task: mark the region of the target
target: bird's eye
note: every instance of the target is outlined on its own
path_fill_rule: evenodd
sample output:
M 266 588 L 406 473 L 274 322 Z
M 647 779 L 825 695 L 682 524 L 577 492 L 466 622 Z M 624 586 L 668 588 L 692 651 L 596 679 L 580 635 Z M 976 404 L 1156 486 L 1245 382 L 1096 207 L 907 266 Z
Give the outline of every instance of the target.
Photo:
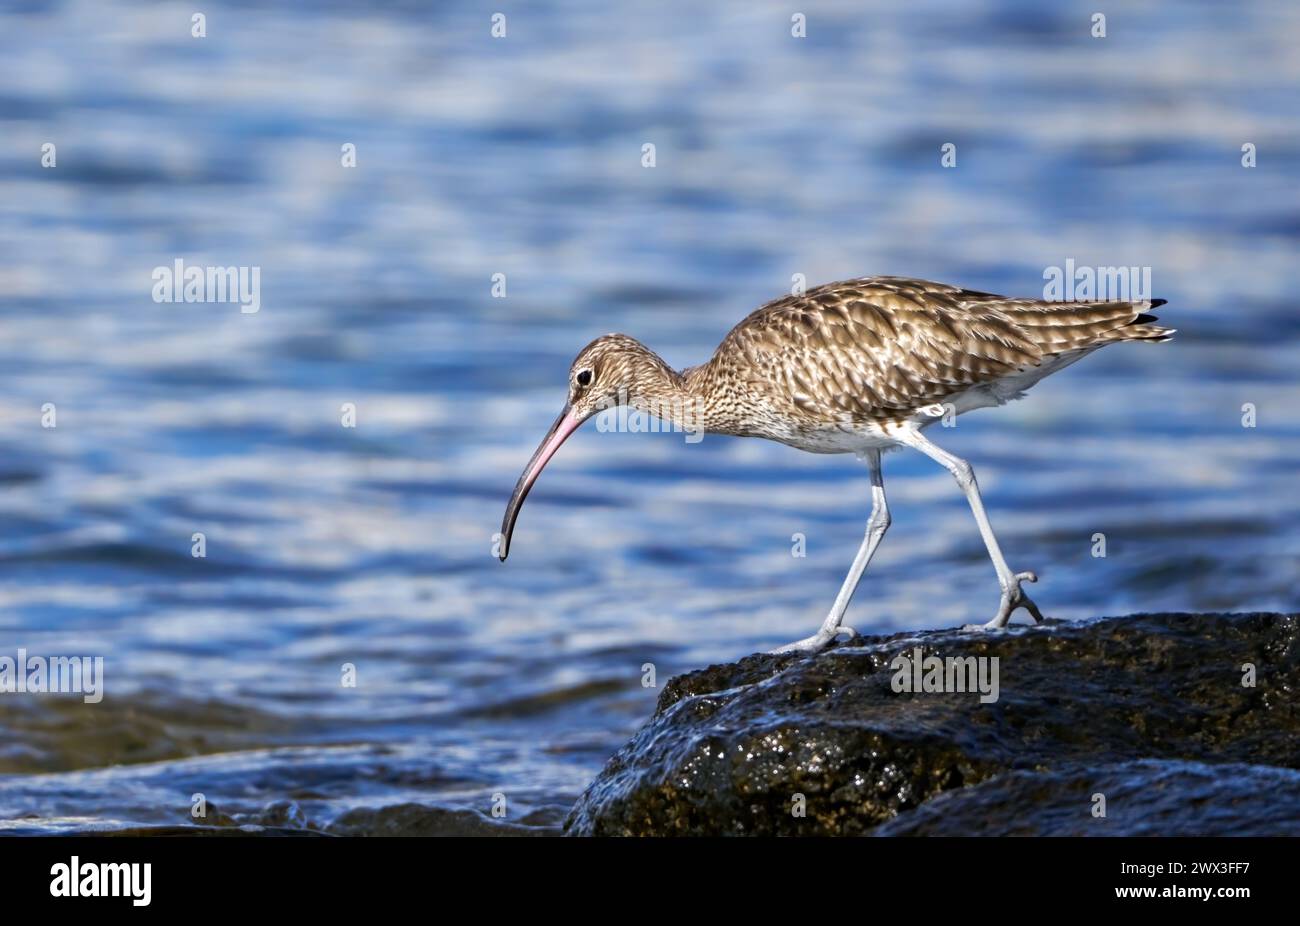
M 577 383 L 582 386 L 586 386 L 590 384 L 594 375 L 590 369 L 583 369 L 577 373 L 576 378 Z

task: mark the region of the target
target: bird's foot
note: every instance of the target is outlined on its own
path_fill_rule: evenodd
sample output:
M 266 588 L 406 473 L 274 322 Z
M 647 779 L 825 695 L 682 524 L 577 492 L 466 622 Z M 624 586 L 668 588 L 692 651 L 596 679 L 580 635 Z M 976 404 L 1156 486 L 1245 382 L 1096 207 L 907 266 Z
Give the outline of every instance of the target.
M 812 654 L 818 652 L 826 647 L 841 634 L 845 634 L 851 639 L 857 636 L 857 632 L 851 627 L 841 626 L 830 628 L 823 626 L 815 635 L 791 643 L 770 651 L 769 654 L 781 654 L 793 652 L 799 652 Z
M 1037 575 L 1032 572 L 1022 572 L 1013 576 L 1010 583 L 1003 585 L 1000 607 L 994 618 L 985 624 L 969 624 L 962 627 L 962 631 L 973 632 L 1005 629 L 1013 612 L 1019 608 L 1024 607 L 1036 623 L 1041 623 L 1045 620 L 1036 604 L 1021 588 L 1021 581 L 1037 582 Z

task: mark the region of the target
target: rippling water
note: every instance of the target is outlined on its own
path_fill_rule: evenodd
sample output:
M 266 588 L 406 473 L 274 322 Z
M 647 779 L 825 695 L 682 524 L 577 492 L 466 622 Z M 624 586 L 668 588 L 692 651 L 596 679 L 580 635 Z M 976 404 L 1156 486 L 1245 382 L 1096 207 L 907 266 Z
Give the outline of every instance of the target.
M 1110 12 L 1107 39 L 1089 36 L 1091 8 L 1032 3 L 803 4 L 809 37 L 791 39 L 788 3 L 559 3 L 508 13 L 507 37 L 493 40 L 486 5 L 205 3 L 208 37 L 190 37 L 192 4 L 85 2 L 0 4 L 0 653 L 103 655 L 105 699 L 0 693 L 0 827 L 28 833 L 191 824 L 193 794 L 209 801 L 207 822 L 360 832 L 548 831 L 654 704 L 645 664 L 658 678 L 807 635 L 823 617 L 862 533 L 870 496 L 860 464 L 757 441 L 581 431 L 551 464 L 525 508 L 507 566 L 492 556 L 492 537 L 519 470 L 560 406 L 569 359 L 592 337 L 619 329 L 647 341 L 678 367 L 702 362 L 732 324 L 804 273 L 810 284 L 872 273 L 917 275 L 1000 292 L 1039 294 L 1049 265 L 1148 265 L 1176 341 L 1111 348 L 1038 385 L 1028 401 L 968 416 L 938 438 L 974 462 L 1011 565 L 1041 573 L 1033 594 L 1051 616 L 1070 618 L 1163 609 L 1295 609 L 1300 547 L 1300 315 L 1293 292 L 1300 212 L 1295 3 L 1146 3 Z M 885 459 L 894 521 L 848 619 L 862 632 L 950 625 L 992 616 L 997 586 L 967 508 L 946 473 L 914 454 Z M 260 267 L 261 307 L 153 302 L 151 272 L 180 259 L 192 264 Z M 957 145 L 958 167 L 939 167 L 943 143 Z M 357 428 L 340 427 L 343 403 L 356 404 Z M 1257 145 L 1258 167 L 1241 167 L 1242 144 Z M 57 167 L 39 166 L 44 143 L 57 145 Z M 357 167 L 339 166 L 345 143 L 356 145 Z M 193 533 L 206 535 L 207 557 L 191 556 Z M 641 167 L 644 143 L 656 144 L 657 166 Z

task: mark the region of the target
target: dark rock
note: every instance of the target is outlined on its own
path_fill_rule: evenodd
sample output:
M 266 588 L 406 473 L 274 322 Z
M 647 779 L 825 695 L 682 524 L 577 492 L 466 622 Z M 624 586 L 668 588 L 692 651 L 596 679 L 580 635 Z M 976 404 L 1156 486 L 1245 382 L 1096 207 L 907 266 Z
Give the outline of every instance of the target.
M 1012 771 L 973 786 L 943 793 L 873 830 L 875 836 L 969 835 L 1026 836 L 1191 836 L 1300 835 L 1300 772 L 1290 769 L 1232 763 L 1216 765 L 1168 760 L 1142 760 L 1134 762 L 1047 772 Z M 1105 817 L 1094 815 L 1094 794 L 1105 795 Z
M 545 825 L 527 825 L 492 819 L 471 810 L 455 810 L 411 803 L 378 808 L 358 808 L 345 813 L 328 828 L 330 834 L 348 836 L 545 836 L 558 834 L 558 827 Z
M 1113 787 L 1127 780 L 1112 766 L 1143 759 L 1300 768 L 1300 614 L 1158 614 L 1076 623 L 1055 622 L 1000 634 L 964 634 L 954 630 L 858 639 L 813 657 L 758 655 L 675 678 L 665 687 L 651 721 L 611 759 L 565 821 L 569 834 L 865 834 L 894 817 L 901 832 L 903 817 L 941 793 L 989 782 L 988 800 L 1041 793 L 1046 814 L 1059 807 L 1071 782 L 1080 787 L 1078 812 L 1092 819 L 1089 795 L 1106 788 L 1086 784 L 1090 772 Z M 986 704 L 974 693 L 897 693 L 891 687 L 891 660 L 920 646 L 926 656 L 998 658 L 998 700 Z M 1180 786 L 1190 806 L 1204 793 L 1227 801 L 1235 791 L 1207 787 L 1187 765 L 1178 774 L 1144 770 L 1164 784 L 1159 813 L 1172 828 Z M 1203 808 L 1190 810 L 1180 826 L 1202 821 L 1210 834 L 1220 818 Z M 1009 821 L 992 821 L 981 831 L 975 818 L 962 817 L 959 832 L 995 832 Z M 1247 662 L 1255 667 L 1255 687 L 1242 685 Z M 927 818 L 916 821 L 936 833 L 941 822 Z M 1016 811 L 1025 819 L 1036 812 L 1032 802 Z M 990 781 L 1009 772 L 1025 772 L 996 785 Z M 1057 776 L 1031 785 L 1033 776 L 1051 772 Z M 802 794 L 806 815 L 791 812 Z

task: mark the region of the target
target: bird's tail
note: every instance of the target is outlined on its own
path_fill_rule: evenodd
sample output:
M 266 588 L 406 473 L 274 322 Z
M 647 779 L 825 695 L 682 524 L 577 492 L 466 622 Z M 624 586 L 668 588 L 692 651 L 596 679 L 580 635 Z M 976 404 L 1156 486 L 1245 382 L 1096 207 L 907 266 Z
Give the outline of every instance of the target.
M 1158 321 L 1158 317 L 1146 311 L 1167 304 L 1167 299 L 1153 299 L 1148 301 L 1129 304 L 1134 308 L 1140 310 L 1130 322 L 1116 330 L 1116 339 L 1127 340 L 1145 340 L 1161 342 L 1170 340 L 1177 329 L 1158 326 L 1152 323 Z
M 1156 325 L 1157 317 L 1148 311 L 1167 303 L 1162 299 L 1132 301 L 1062 303 L 1046 301 L 1015 301 L 998 306 L 999 311 L 1007 317 L 1046 354 L 1056 354 L 1079 349 L 1087 349 L 1121 341 L 1135 340 L 1160 342 L 1169 340 L 1176 330 Z

